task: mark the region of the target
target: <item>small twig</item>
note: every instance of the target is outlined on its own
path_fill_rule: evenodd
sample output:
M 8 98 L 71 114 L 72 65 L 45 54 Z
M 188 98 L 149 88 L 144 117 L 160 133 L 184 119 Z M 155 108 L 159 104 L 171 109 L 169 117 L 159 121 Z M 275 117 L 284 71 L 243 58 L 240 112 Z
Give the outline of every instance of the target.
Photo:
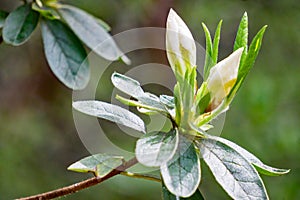
M 105 176 L 101 178 L 99 177 L 95 177 L 82 181 L 78 183 L 51 191 L 44 193 L 28 197 L 21 198 L 18 200 L 42 200 L 51 199 L 63 196 L 70 194 L 75 193 L 83 189 L 93 186 L 102 182 L 114 176 L 119 174 L 129 168 L 138 163 L 138 162 L 135 157 L 130 160 L 124 163 L 115 169 Z
M 125 171 L 123 172 L 122 172 L 119 174 L 126 176 L 134 178 L 139 178 L 153 181 L 160 182 L 161 184 L 161 179 L 158 178 L 150 175 L 138 174 Z

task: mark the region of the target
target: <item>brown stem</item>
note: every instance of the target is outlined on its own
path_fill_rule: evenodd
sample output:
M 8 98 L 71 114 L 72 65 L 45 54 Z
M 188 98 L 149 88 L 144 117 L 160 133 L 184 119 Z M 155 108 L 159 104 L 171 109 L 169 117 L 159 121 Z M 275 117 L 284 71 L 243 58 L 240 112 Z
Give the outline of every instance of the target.
M 63 196 L 77 192 L 80 190 L 93 186 L 102 182 L 114 176 L 119 174 L 129 168 L 136 164 L 138 162 L 135 157 L 130 160 L 124 163 L 115 169 L 105 176 L 101 178 L 99 177 L 94 177 L 83 181 L 78 183 L 72 184 L 72 185 L 61 188 L 55 190 L 40 194 L 32 196 L 21 198 L 18 200 L 42 200 L 51 199 Z

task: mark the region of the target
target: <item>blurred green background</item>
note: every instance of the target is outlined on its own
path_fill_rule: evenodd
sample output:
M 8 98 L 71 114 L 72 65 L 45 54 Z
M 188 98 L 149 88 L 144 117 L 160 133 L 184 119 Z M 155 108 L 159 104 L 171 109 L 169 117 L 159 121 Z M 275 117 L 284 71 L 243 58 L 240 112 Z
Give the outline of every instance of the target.
M 254 67 L 227 114 L 222 136 L 236 142 L 252 152 L 266 163 L 276 167 L 291 168 L 291 172 L 287 176 L 277 177 L 262 176 L 271 199 L 288 200 L 300 199 L 300 122 L 300 65 L 300 4 L 295 0 L 232 0 L 228 1 L 214 0 L 187 0 L 183 1 L 161 0 L 114 0 L 110 1 L 98 0 L 70 0 L 65 2 L 75 5 L 107 21 L 112 27 L 112 35 L 133 28 L 147 26 L 164 26 L 169 7 L 173 7 L 186 22 L 198 43 L 205 45 L 201 22 L 205 22 L 210 30 L 214 30 L 219 20 L 224 19 L 223 23 L 220 47 L 220 59 L 231 53 L 236 30 L 241 16 L 247 10 L 250 22 L 250 39 L 263 25 L 268 24 L 261 52 Z M 0 192 L 0 199 L 11 199 L 47 191 L 85 179 L 90 176 L 66 171 L 68 165 L 89 154 L 79 139 L 74 125 L 71 106 L 72 92 L 57 81 L 48 67 L 44 57 L 40 35 L 40 31 L 36 30 L 30 41 L 19 47 L 12 47 L 2 43 L 0 47 Z M 101 184 L 63 199 L 159 199 L 161 190 L 158 183 L 118 176 Z M 206 166 L 202 165 L 203 176 L 200 188 L 208 199 L 230 199 L 214 180 Z M 131 68 L 115 62 L 107 71 L 107 80 L 98 88 L 97 97 L 102 100 L 110 100 L 112 86 L 108 80 L 113 71 L 125 72 Z M 163 51 L 133 53 L 130 57 L 133 61 L 166 63 L 166 55 Z M 0 5 L 1 10 L 12 11 L 20 2 L 16 0 L 5 1 L 1 0 Z M 112 124 L 106 124 L 107 129 L 113 127 L 111 131 L 114 138 L 118 142 L 126 140 L 124 135 L 119 136 Z M 163 91 L 158 87 L 147 87 L 148 90 L 155 90 L 158 95 Z M 128 149 L 133 149 L 134 142 L 130 137 Z

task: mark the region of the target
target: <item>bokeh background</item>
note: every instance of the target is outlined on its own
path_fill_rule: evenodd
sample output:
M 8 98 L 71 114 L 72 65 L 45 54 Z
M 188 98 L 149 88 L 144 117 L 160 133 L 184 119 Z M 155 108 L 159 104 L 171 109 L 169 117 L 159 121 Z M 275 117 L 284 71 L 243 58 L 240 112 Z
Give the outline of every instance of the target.
M 214 30 L 219 20 L 223 19 L 220 49 L 220 59 L 231 53 L 236 30 L 241 16 L 247 10 L 250 24 L 250 39 L 264 24 L 268 25 L 260 54 L 254 67 L 227 114 L 222 136 L 236 142 L 252 152 L 268 164 L 273 166 L 292 169 L 288 175 L 280 177 L 270 177 L 262 176 L 271 199 L 286 200 L 300 199 L 300 125 L 299 121 L 300 117 L 300 56 L 300 4 L 295 0 L 230 0 L 226 1 L 216 0 L 177 0 L 114 0 L 110 1 L 98 0 L 71 0 L 63 2 L 78 6 L 106 21 L 112 26 L 112 35 L 132 28 L 148 26 L 164 27 L 169 8 L 173 7 L 186 22 L 198 43 L 205 45 L 201 22 L 205 22 L 210 30 Z M 44 57 L 40 33 L 37 28 L 29 42 L 19 47 L 12 47 L 2 43 L 0 47 L 0 199 L 11 199 L 47 191 L 91 177 L 86 174 L 77 174 L 66 170 L 68 165 L 89 154 L 79 139 L 73 121 L 71 104 L 72 100 L 72 92 L 61 84 L 50 71 Z M 119 176 L 63 199 L 159 199 L 161 194 L 160 185 L 149 181 L 132 179 Z M 208 199 L 230 199 L 214 180 L 207 168 L 203 163 L 203 176 L 200 188 Z M 115 63 L 106 70 L 107 77 L 102 80 L 104 84 L 97 90 L 97 98 L 110 101 L 112 88 L 109 78 L 113 71 L 125 72 L 134 66 L 127 67 L 120 63 Z M 129 55 L 134 64 L 150 62 L 166 63 L 166 54 L 162 51 L 146 50 L 142 52 L 134 52 Z M 111 134 L 111 138 L 119 143 L 125 142 L 126 148 L 134 150 L 134 140 L 119 133 L 113 125 L 100 120 Z M 0 0 L 0 10 L 11 11 L 21 3 L 16 0 Z M 166 88 L 148 85 L 146 89 L 158 94 L 163 92 L 170 93 Z

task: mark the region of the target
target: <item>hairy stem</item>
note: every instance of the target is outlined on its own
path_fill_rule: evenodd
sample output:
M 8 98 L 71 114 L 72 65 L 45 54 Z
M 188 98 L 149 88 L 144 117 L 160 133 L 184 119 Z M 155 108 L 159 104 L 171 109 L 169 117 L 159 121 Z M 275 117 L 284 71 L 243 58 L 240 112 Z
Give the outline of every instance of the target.
M 96 185 L 117 175 L 136 164 L 138 162 L 135 157 L 130 160 L 124 163 L 116 168 L 108 174 L 102 178 L 98 177 L 94 177 L 68 186 L 51 191 L 40 194 L 39 194 L 32 196 L 21 198 L 18 200 L 42 200 L 51 199 L 63 196 L 70 194 L 75 193 L 83 189 Z

